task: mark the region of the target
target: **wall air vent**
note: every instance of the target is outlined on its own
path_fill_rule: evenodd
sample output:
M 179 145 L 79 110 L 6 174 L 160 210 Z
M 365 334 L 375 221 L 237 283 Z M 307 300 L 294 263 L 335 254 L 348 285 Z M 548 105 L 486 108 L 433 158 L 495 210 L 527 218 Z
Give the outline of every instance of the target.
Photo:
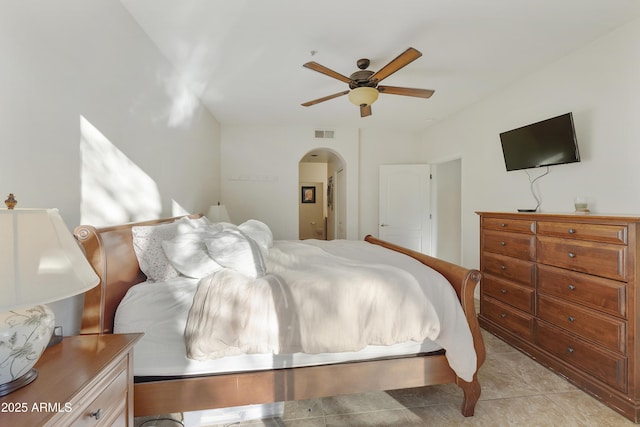
M 334 131 L 330 130 L 316 130 L 315 133 L 315 138 L 334 138 Z

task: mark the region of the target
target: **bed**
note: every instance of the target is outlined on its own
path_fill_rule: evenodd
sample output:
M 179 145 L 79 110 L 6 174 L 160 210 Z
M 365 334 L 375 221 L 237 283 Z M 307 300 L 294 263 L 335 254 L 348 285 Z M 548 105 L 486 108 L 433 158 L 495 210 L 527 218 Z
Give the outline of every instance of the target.
M 136 348 L 134 352 L 134 415 L 140 416 L 306 399 L 347 394 L 455 383 L 463 392 L 461 412 L 465 416 L 472 416 L 480 394 L 477 371 L 485 360 L 485 350 L 474 305 L 474 290 L 481 278 L 478 270 L 468 269 L 368 236 L 362 242 L 344 243 L 336 256 L 353 252 L 364 253 L 368 247 L 384 258 L 398 258 L 401 265 L 426 265 L 441 275 L 456 303 L 466 330 L 469 334 L 471 349 L 467 354 L 455 356 L 458 360 L 453 364 L 454 354 L 427 340 L 419 343 L 405 342 L 390 346 L 372 345 L 361 350 L 341 352 L 336 358 L 331 354 L 308 355 L 300 354 L 256 355 L 241 367 L 225 361 L 245 357 L 240 355 L 210 360 L 204 364 L 218 367 L 212 372 L 200 370 L 156 375 L 143 369 L 155 364 L 136 359 L 138 354 L 162 355 L 169 352 Z M 198 214 L 185 217 L 170 218 L 98 228 L 86 225 L 78 226 L 73 232 L 100 279 L 100 284 L 85 294 L 81 334 L 113 334 L 118 312 L 120 317 L 140 289 L 153 286 L 141 269 L 134 246 L 132 230 L 162 226 L 187 219 L 195 221 L 203 219 Z M 181 287 L 195 289 L 200 280 L 183 282 L 178 276 L 179 285 L 169 284 L 171 291 Z M 450 365 L 466 365 L 467 372 L 461 376 Z M 324 250 L 325 242 L 317 242 L 311 251 Z M 299 245 L 294 242 L 276 243 L 278 251 L 280 246 Z M 150 295 L 161 296 L 156 286 Z M 128 332 L 125 325 L 115 332 Z M 191 294 L 179 297 L 187 301 Z M 189 364 L 200 367 L 200 362 Z M 447 341 L 456 345 L 456 339 Z

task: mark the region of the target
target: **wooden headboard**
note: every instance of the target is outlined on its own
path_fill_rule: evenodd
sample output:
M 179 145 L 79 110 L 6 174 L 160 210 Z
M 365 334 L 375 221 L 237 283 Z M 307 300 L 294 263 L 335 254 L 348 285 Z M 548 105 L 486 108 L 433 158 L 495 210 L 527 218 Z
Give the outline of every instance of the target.
M 168 218 L 97 228 L 86 225 L 77 226 L 74 230 L 74 235 L 84 250 L 87 258 L 100 278 L 100 283 L 94 288 L 86 292 L 80 334 L 108 334 L 113 332 L 115 310 L 130 287 L 146 280 L 146 276 L 140 270 L 134 250 L 131 230 L 133 226 L 151 225 L 172 222 L 181 217 Z M 189 215 L 189 218 L 200 218 L 200 214 Z

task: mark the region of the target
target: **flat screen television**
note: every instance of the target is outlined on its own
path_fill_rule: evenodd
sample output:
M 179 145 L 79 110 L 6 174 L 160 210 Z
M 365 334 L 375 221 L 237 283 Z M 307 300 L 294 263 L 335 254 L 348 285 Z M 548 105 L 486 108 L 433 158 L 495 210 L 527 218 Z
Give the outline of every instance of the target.
M 580 160 L 573 120 L 572 113 L 568 113 L 559 116 L 501 133 L 500 138 L 507 171 L 517 170 L 577 162 Z

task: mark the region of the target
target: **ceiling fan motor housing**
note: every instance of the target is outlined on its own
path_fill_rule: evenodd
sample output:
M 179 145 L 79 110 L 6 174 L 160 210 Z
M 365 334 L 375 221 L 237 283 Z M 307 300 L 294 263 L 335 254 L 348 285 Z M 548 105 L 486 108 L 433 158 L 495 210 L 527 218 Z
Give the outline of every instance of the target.
M 362 70 L 360 71 L 356 71 L 348 77 L 353 81 L 349 84 L 350 90 L 358 87 L 377 87 L 377 80 L 370 80 L 370 78 L 375 72 L 368 70 Z

